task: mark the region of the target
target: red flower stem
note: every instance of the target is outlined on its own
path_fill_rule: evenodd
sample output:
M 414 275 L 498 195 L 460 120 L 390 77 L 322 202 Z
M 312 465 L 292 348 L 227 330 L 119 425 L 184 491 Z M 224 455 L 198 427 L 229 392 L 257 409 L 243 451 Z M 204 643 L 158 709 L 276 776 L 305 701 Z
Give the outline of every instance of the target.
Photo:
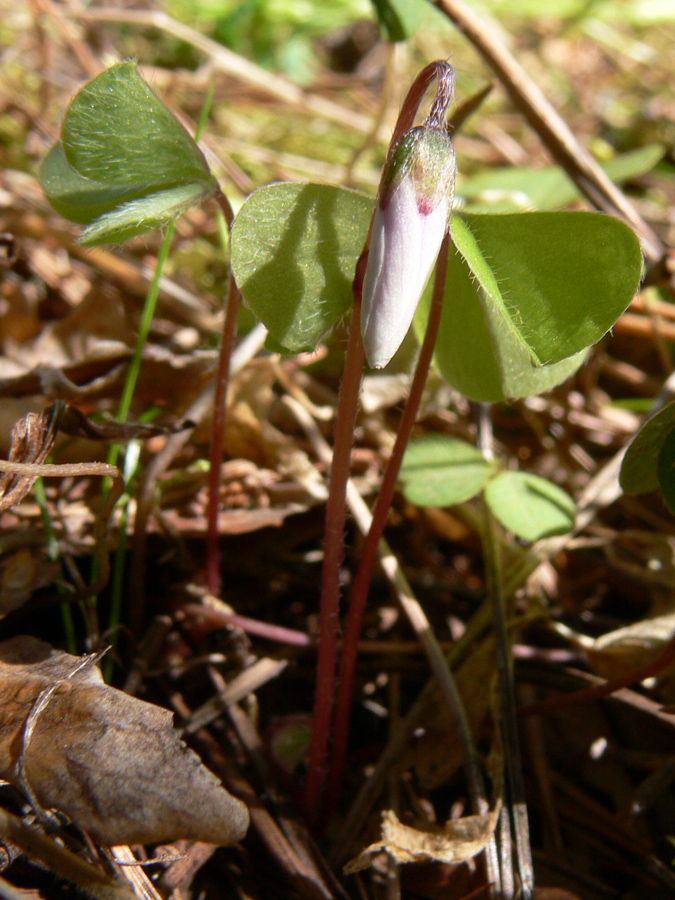
M 220 472 L 224 451 L 226 420 L 227 411 L 226 406 L 231 356 L 237 332 L 238 315 L 241 299 L 241 294 L 230 270 L 227 303 L 216 376 L 208 485 L 207 524 L 207 547 L 206 576 L 208 589 L 215 597 L 220 595 L 221 581 L 218 524 L 220 480 Z M 233 219 L 233 211 L 225 195 L 220 192 L 216 197 L 221 207 L 230 230 Z
M 234 212 L 230 203 L 226 195 L 220 190 L 219 190 L 215 197 L 224 215 L 228 229 L 228 233 L 231 230 L 234 218 Z
M 440 325 L 446 279 L 450 238 L 447 232 L 438 256 L 432 300 L 426 332 L 408 397 L 402 416 L 392 454 L 387 464 L 373 513 L 371 525 L 363 545 L 358 568 L 351 591 L 349 609 L 344 631 L 334 726 L 333 745 L 328 785 L 327 802 L 331 809 L 338 797 L 345 765 L 359 641 L 369 588 L 379 548 L 396 487 L 404 453 L 413 429 L 431 363 Z
M 435 61 L 424 68 L 416 78 L 404 101 L 390 141 L 384 170 L 386 171 L 387 165 L 397 143 L 413 126 L 418 109 L 427 90 L 436 77 L 439 82 L 438 95 L 433 107 L 431 117 L 435 120 L 438 116 L 437 111 L 439 104 L 445 101 L 447 106 L 446 96 L 452 96 L 453 86 L 452 68 L 444 61 Z
M 346 517 L 346 490 L 350 466 L 350 458 L 360 385 L 364 362 L 364 352 L 360 329 L 361 294 L 373 221 L 364 249 L 357 264 L 354 285 L 354 303 L 348 345 L 337 413 L 329 492 L 326 514 L 320 609 L 319 638 L 315 703 L 304 802 L 305 815 L 309 821 L 318 821 L 326 772 L 333 709 L 333 697 L 337 667 L 340 586 L 339 578 L 344 552 L 344 529 Z M 415 80 L 404 102 L 389 145 L 387 163 L 398 141 L 411 128 L 423 97 L 434 78 L 438 78 L 439 88 L 432 112 L 436 111 L 442 95 L 452 95 L 452 69 L 445 61 L 436 61 L 426 67 Z M 431 359 L 430 355 L 426 365 L 425 376 Z M 398 472 L 395 472 L 392 496 Z
M 344 370 L 339 397 L 330 475 L 329 494 L 326 511 L 320 609 L 319 636 L 315 700 L 306 785 L 303 804 L 307 821 L 318 821 L 326 771 L 337 667 L 340 585 L 339 579 L 344 553 L 344 531 L 346 516 L 346 491 L 360 386 L 364 363 L 364 351 L 360 328 L 361 289 L 368 251 L 364 251 L 357 265 L 354 286 L 354 301 Z

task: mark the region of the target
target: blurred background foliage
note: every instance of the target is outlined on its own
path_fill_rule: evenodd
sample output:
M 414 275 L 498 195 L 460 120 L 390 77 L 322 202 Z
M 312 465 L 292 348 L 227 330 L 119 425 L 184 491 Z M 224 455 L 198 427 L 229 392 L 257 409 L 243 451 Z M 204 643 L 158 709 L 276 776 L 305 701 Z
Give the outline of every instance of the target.
M 0 166 L 32 174 L 55 139 L 66 103 L 85 79 L 120 58 L 137 57 L 145 74 L 169 105 L 196 121 L 208 88 L 215 86 L 215 97 L 203 142 L 215 155 L 215 168 L 236 210 L 254 188 L 274 180 L 304 180 L 347 185 L 374 195 L 389 137 L 405 89 L 419 69 L 433 58 L 449 58 L 457 72 L 457 100 L 461 103 L 492 81 L 492 74 L 476 51 L 440 11 L 424 0 L 147 0 L 142 9 L 116 1 L 83 7 L 71 0 L 59 6 L 62 25 L 39 0 L 19 5 L 12 0 L 0 0 Z M 627 191 L 667 245 L 675 243 L 672 208 L 675 197 L 675 77 L 672 48 L 675 44 L 675 4 L 670 0 L 528 0 L 471 2 L 473 10 L 494 17 L 505 39 L 527 71 L 585 144 Z M 459 200 L 478 210 L 573 207 L 587 208 L 563 172 L 554 168 L 540 141 L 498 86 L 456 136 Z M 282 102 L 242 79 L 223 72 L 193 36 L 206 36 L 258 68 L 344 108 L 342 121 Z M 192 230 L 189 241 L 177 240 L 170 263 L 171 272 L 184 272 L 219 305 L 223 299 L 223 270 L 216 238 L 211 236 Z M 151 20 L 156 11 L 174 18 L 171 31 Z M 81 64 L 76 47 L 89 46 L 91 73 Z

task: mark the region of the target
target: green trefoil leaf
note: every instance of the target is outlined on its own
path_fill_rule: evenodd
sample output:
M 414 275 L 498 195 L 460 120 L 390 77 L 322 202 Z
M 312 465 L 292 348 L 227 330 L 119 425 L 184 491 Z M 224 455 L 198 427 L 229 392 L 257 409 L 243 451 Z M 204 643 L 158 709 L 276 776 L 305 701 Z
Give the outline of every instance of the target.
M 216 192 L 218 185 L 195 141 L 138 73 L 135 62 L 125 61 L 109 68 L 83 86 L 70 103 L 62 125 L 61 137 L 48 154 L 41 167 L 40 179 L 51 205 L 61 214 L 72 221 L 90 226 L 82 236 L 85 243 L 119 242 L 164 225 L 193 205 Z

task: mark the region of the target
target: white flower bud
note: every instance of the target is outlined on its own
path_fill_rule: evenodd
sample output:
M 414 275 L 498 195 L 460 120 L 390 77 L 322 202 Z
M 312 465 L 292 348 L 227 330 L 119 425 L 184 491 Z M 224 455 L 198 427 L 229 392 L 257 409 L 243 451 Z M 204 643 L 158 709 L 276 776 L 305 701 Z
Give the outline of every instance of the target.
M 380 199 L 374 215 L 371 241 L 362 292 L 361 327 L 367 363 L 374 368 L 381 368 L 390 361 L 405 337 L 435 262 L 448 225 L 454 187 L 455 157 L 451 141 L 444 129 L 423 125 L 410 131 L 399 141 L 384 172 Z

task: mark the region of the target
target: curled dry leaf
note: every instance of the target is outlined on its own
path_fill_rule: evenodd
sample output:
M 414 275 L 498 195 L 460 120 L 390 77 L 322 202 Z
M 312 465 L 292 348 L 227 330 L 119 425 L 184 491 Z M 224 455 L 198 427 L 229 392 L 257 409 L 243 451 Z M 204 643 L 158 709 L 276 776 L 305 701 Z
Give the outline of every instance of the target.
M 594 638 L 579 633 L 566 626 L 556 623 L 556 631 L 585 651 L 595 672 L 602 677 L 609 679 L 622 677 L 633 669 L 653 662 L 665 649 L 675 636 L 675 615 L 673 612 L 644 619 Z
M 64 407 L 63 403 L 56 403 L 40 414 L 30 413 L 16 423 L 11 431 L 11 442 L 8 463 L 42 464 L 52 448 Z M 37 475 L 16 474 L 3 469 L 0 473 L 0 512 L 10 508 L 23 498 L 37 479 Z
M 77 397 L 90 397 L 99 395 L 113 381 L 117 380 L 121 369 L 133 354 L 133 350 L 121 341 L 107 339 L 101 340 L 102 335 L 95 332 L 95 325 L 90 322 L 96 311 L 90 308 L 85 313 L 89 331 L 94 331 L 94 345 L 84 358 L 58 366 L 44 360 L 59 359 L 69 356 L 53 334 L 48 336 L 52 340 L 45 349 L 44 342 L 47 338 L 43 336 L 40 351 L 41 362 L 19 375 L 6 373 L 5 368 L 0 363 L 0 397 L 20 398 L 42 395 L 56 399 L 72 400 Z M 78 317 L 82 317 L 82 306 L 90 306 L 85 300 L 78 308 Z M 110 310 L 105 310 L 108 328 L 111 322 Z M 101 306 L 100 295 L 94 299 Z
M 94 657 L 75 658 L 31 637 L 19 637 L 0 644 L 0 777 L 12 783 L 44 811 L 55 808 L 67 814 L 76 824 L 106 845 L 168 842 L 182 837 L 218 844 L 231 844 L 243 838 L 250 820 L 245 805 L 230 795 L 172 728 L 172 713 L 105 685 Z
M 292 478 L 303 487 L 308 499 L 324 501 L 326 497 L 326 489 L 323 481 L 310 461 L 305 451 L 299 448 L 297 441 L 291 439 L 273 425 L 275 399 L 273 387 L 278 371 L 278 362 L 273 358 L 254 359 L 232 379 L 228 399 L 227 428 L 226 439 L 228 451 L 232 456 L 254 461 L 257 465 L 274 470 L 285 478 Z
M 444 826 L 436 828 L 432 831 L 421 831 L 402 824 L 392 810 L 383 812 L 382 840 L 369 846 L 344 867 L 345 874 L 350 874 L 367 867 L 375 856 L 384 851 L 400 864 L 413 862 L 434 861 L 445 863 L 456 863 L 463 862 L 475 856 L 484 849 L 495 829 L 501 806 L 499 801 L 490 813 L 483 815 L 474 815 L 448 821 Z
M 95 422 L 74 406 L 68 405 L 65 410 L 60 425 L 61 432 L 76 437 L 83 437 L 94 441 L 117 442 L 129 441 L 136 438 L 145 439 L 159 435 L 169 435 L 194 426 L 190 421 L 161 423 L 117 422 L 113 421 L 101 422 Z

